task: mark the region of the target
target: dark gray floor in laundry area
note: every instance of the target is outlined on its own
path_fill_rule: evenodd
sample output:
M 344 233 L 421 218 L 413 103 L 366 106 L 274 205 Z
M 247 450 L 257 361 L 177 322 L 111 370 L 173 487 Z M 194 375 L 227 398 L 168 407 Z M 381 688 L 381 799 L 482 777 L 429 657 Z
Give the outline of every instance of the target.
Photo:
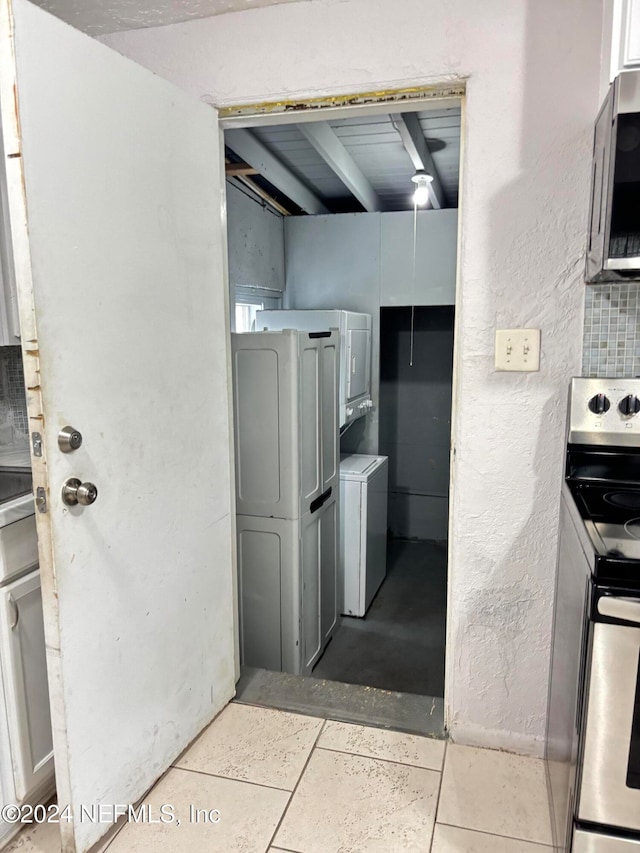
M 236 688 L 235 702 L 273 708 L 305 714 L 332 720 L 390 729 L 441 739 L 445 737 L 444 722 L 444 705 L 443 698 L 396 692 L 310 677 L 297 676 L 242 666 L 242 674 Z
M 388 551 L 387 576 L 364 618 L 342 617 L 342 623 L 313 672 L 315 678 L 348 683 L 425 696 L 442 697 L 444 693 L 444 672 L 446 617 L 447 557 L 446 542 L 390 540 Z

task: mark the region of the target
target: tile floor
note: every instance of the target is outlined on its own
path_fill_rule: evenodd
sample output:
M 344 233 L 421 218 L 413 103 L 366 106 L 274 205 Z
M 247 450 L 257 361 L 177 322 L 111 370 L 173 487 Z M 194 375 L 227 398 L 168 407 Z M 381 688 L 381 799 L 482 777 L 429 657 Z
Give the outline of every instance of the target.
M 543 763 L 538 760 L 451 744 L 427 738 L 236 703 L 229 705 L 161 779 L 145 800 L 158 812 L 161 804 L 172 804 L 182 824 L 126 824 L 107 845 L 108 853 L 263 853 L 281 851 L 300 853 L 402 853 L 544 853 L 551 850 Z M 59 853 L 56 833 L 46 826 L 22 835 L 9 850 L 24 853 Z M 189 820 L 189 807 L 219 810 L 219 821 L 214 824 Z

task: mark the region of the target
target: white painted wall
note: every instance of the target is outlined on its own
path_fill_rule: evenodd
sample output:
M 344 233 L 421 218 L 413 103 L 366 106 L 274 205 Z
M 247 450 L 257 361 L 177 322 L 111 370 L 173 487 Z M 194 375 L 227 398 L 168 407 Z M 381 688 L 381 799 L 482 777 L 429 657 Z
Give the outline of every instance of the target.
M 306 309 L 335 308 L 372 314 L 372 371 L 371 392 L 374 408 L 372 412 L 352 425 L 341 440 L 342 452 L 377 454 L 379 450 L 379 394 L 380 306 L 453 304 L 455 300 L 457 209 L 418 210 L 415 281 L 413 275 L 413 211 L 355 213 L 287 217 L 284 224 L 286 280 L 285 307 Z
M 310 0 L 161 28 L 116 34 L 105 41 L 208 102 L 220 105 L 337 93 L 368 91 L 468 77 L 464 140 L 459 274 L 455 483 L 452 506 L 452 538 L 447 693 L 450 729 L 456 740 L 539 753 L 544 733 L 557 524 L 564 441 L 564 420 L 568 379 L 579 372 L 583 299 L 583 269 L 592 128 L 599 101 L 602 0 L 448 0 Z M 493 371 L 493 329 L 512 326 L 541 327 L 543 352 L 539 374 L 500 374 Z

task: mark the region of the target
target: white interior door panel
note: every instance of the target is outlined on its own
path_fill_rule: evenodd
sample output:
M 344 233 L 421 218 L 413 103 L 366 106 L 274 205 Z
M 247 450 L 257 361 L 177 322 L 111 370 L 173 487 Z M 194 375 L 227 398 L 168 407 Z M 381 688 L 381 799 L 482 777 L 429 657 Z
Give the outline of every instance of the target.
M 42 434 L 43 456 L 34 458 L 34 486 L 41 489 L 38 531 L 59 803 L 70 803 L 75 821 L 61 824 L 64 851 L 86 851 L 109 827 L 78 819 L 80 804 L 135 802 L 234 693 L 233 525 L 230 447 L 228 309 L 223 270 L 219 138 L 216 112 L 24 0 L 0 0 L 0 91 L 7 182 L 31 429 Z M 66 507 L 61 500 L 62 486 L 70 476 L 95 483 L 99 494 L 93 506 Z M 71 453 L 61 453 L 56 435 L 68 423 L 83 433 L 83 446 Z

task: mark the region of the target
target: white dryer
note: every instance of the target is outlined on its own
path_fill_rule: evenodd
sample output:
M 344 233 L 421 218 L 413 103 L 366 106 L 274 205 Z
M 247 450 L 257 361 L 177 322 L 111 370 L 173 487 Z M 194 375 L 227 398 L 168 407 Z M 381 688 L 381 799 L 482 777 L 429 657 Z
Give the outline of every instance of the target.
M 386 575 L 387 505 L 388 477 L 388 456 L 346 455 L 341 458 L 340 469 L 340 538 L 341 572 L 343 583 L 343 602 L 341 610 L 343 615 L 363 617 Z

